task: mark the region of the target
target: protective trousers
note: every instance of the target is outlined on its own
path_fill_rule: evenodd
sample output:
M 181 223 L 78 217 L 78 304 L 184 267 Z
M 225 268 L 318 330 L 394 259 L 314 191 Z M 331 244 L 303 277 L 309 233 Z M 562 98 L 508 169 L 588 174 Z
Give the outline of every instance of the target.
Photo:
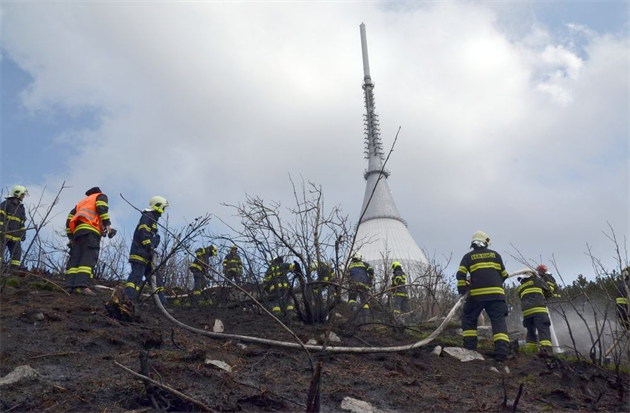
M 289 289 L 284 287 L 280 288 L 276 287 L 274 290 L 268 293 L 268 299 L 271 305 L 272 311 L 276 317 L 287 319 L 289 318 L 291 313 L 294 309 L 293 303 L 289 293 Z
M 193 273 L 194 282 L 193 295 L 201 295 L 202 292 L 206 287 L 208 283 L 206 278 L 202 271 L 197 270 L 195 269 L 191 269 L 192 275 Z
M 71 247 L 71 251 L 67 265 L 66 276 L 66 288 L 84 288 L 89 287 L 90 281 L 93 277 L 93 270 L 97 263 L 100 247 L 101 235 L 90 232 L 74 238 Z
M 370 312 L 368 292 L 370 288 L 367 284 L 360 282 L 353 282 L 351 285 L 351 289 L 349 293 L 349 299 L 350 309 L 352 312 L 356 312 L 360 306 L 357 302 L 357 297 L 360 303 L 361 309 L 359 314 L 360 318 L 360 322 L 367 322 L 369 319 Z
M 409 312 L 409 300 L 407 294 L 402 295 L 402 293 L 397 293 L 401 295 L 397 295 L 395 294 L 393 298 L 394 304 L 394 313 L 396 314 L 407 313 Z
M 147 282 L 151 285 L 151 272 L 153 266 L 131 261 L 131 272 L 127 280 L 125 292 L 129 299 L 133 302 L 135 302 L 137 293 L 140 289 L 143 277 L 146 278 Z M 166 304 L 166 298 L 164 294 L 164 289 L 162 279 L 160 275 L 156 273 L 157 288 L 158 296 L 162 304 Z
M 241 274 L 237 271 L 227 271 L 226 276 L 231 280 L 237 284 L 241 284 L 242 279 L 241 278 Z
M 464 349 L 476 350 L 478 341 L 477 332 L 477 321 L 481 311 L 485 309 L 491 320 L 493 334 L 494 350 L 494 354 L 495 358 L 504 358 L 508 356 L 509 352 L 509 339 L 507 333 L 506 317 L 508 313 L 508 309 L 505 300 L 477 301 L 469 297 L 464 304 L 462 318 L 463 342 Z
M 530 351 L 537 351 L 537 346 L 539 343 L 542 349 L 546 349 L 550 354 L 552 350 L 552 346 L 550 330 L 551 323 L 548 314 L 539 313 L 531 316 L 524 319 L 523 325 L 527 330 L 525 350 Z
M 2 263 L 5 255 L 8 255 L 8 260 L 10 270 L 15 270 L 20 267 L 22 250 L 20 241 L 14 241 L 6 239 L 3 235 L 0 238 L 0 263 Z M 8 254 L 4 254 L 8 251 Z

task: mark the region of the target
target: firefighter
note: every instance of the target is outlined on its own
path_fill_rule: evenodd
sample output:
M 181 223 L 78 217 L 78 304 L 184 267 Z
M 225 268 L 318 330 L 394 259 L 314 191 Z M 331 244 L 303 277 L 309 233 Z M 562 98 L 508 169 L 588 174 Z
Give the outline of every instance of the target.
M 537 275 L 545 282 L 548 287 L 550 294 L 551 292 L 551 297 L 560 297 L 559 291 L 556 280 L 549 271 L 547 265 L 541 264 L 536 267 Z
M 241 259 L 238 253 L 238 249 L 236 245 L 232 245 L 229 252 L 225 257 L 223 261 L 223 274 L 229 279 L 233 281 L 238 284 L 242 282 L 243 267 Z
M 364 323 L 368 321 L 370 310 L 368 299 L 368 293 L 372 286 L 374 275 L 374 271 L 370 264 L 362 260 L 362 255 L 357 251 L 352 257 L 348 267 L 350 284 L 349 298 L 350 310 L 355 313 L 358 309 L 357 298 L 359 299 L 361 305 L 360 318 L 360 322 Z
M 508 312 L 503 285 L 508 276 L 501 257 L 497 252 L 489 249 L 490 239 L 483 231 L 476 231 L 473 235 L 471 245 L 472 251 L 464 255 L 462 259 L 456 275 L 458 292 L 462 295 L 469 291 L 469 296 L 464 304 L 462 318 L 463 341 L 464 349 L 477 350 L 477 319 L 484 308 L 491 319 L 494 347 L 494 358 L 498 361 L 505 361 L 509 353 L 509 339 L 507 333 L 506 317 Z M 470 279 L 467 281 L 467 273 L 470 273 Z
M 400 263 L 398 262 L 392 262 L 391 269 L 393 270 L 392 287 L 396 287 L 393 292 L 394 310 L 394 315 L 398 316 L 409 312 L 409 304 L 408 291 L 406 283 L 406 275 Z
M 319 321 L 323 321 L 326 319 L 327 305 L 334 296 L 334 292 L 330 285 L 315 283 L 311 289 L 314 305 L 315 312 Z M 316 273 L 316 278 L 314 277 L 316 281 L 325 283 L 330 282 L 335 275 L 331 264 L 324 261 L 316 261 L 318 260 L 312 262 L 309 267 L 310 271 Z M 323 295 L 325 291 L 327 295 Z
M 301 273 L 300 265 L 296 262 L 290 264 L 284 262 L 283 258 L 279 256 L 274 258 L 271 262 L 265 274 L 263 281 L 268 300 L 271 304 L 273 314 L 277 317 L 289 322 L 290 315 L 294 308 L 290 295 L 290 285 L 288 277 L 288 272 Z
M 136 295 L 139 289 L 144 276 L 150 284 L 155 251 L 160 242 L 160 237 L 158 233 L 158 220 L 164 212 L 165 208 L 169 207 L 169 203 L 164 197 L 158 196 L 154 196 L 149 201 L 149 206 L 143 210 L 138 224 L 134 232 L 130 252 L 129 261 L 131 265 L 131 272 L 126 283 L 125 293 L 132 302 L 136 302 Z M 160 275 L 156 274 L 157 287 L 156 289 L 159 298 L 162 304 L 166 306 L 166 300 L 162 280 Z
M 71 251 L 66 270 L 66 291 L 92 296 L 96 294 L 89 289 L 90 281 L 94 276 L 93 271 L 98 259 L 101 237 L 105 235 L 111 237 L 116 233 L 112 227 L 109 215 L 108 198 L 98 187 L 93 187 L 85 193 L 86 197 L 75 206 L 71 211 L 66 222 L 66 229 L 70 239 Z
M 197 305 L 211 305 L 212 301 L 208 299 L 197 300 L 202 296 L 203 291 L 207 285 L 207 281 L 209 266 L 209 258 L 217 255 L 217 248 L 213 245 L 209 246 L 200 248 L 195 251 L 195 259 L 189 268 L 193 275 L 194 279 L 194 286 L 192 295 L 193 297 L 193 303 Z
M 547 306 L 547 299 L 553 297 L 553 292 L 555 289 L 555 282 L 546 281 L 550 278 L 543 278 L 548 272 L 547 267 L 541 264 L 536 268 L 537 274 L 531 273 L 527 276 L 518 279 L 521 283 L 517 290 L 521 300 L 521 306 L 523 317 L 523 325 L 527 330 L 525 349 L 528 352 L 534 352 L 538 351 L 542 355 L 549 355 L 553 354 L 550 329 L 551 323 Z
M 630 276 L 630 266 L 626 266 L 621 273 L 621 278 L 616 289 L 616 311 L 619 322 L 625 331 L 630 331 L 630 319 L 628 310 L 629 308 Z
M 21 261 L 20 262 L 22 251 L 21 246 L 21 242 L 25 240 L 26 234 L 25 221 L 26 223 L 26 215 L 24 206 L 22 202 L 28 194 L 28 190 L 23 186 L 19 185 L 15 185 L 10 192 L 9 196 L 0 204 L 0 267 L 5 256 L 5 252 L 8 248 L 9 256 L 9 268 L 11 271 L 19 269 Z

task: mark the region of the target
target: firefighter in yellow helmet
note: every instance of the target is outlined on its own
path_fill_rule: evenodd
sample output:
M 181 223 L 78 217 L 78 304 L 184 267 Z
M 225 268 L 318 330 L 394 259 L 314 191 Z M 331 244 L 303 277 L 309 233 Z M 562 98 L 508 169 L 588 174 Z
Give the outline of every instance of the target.
M 26 215 L 24 206 L 22 202 L 24 197 L 28 195 L 28 190 L 23 186 L 19 185 L 15 185 L 6 198 L 0 205 L 0 264 L 2 264 L 7 248 L 9 258 L 8 262 L 10 270 L 17 270 L 20 266 L 20 262 L 22 251 L 21 246 L 21 242 L 25 240 L 26 234 L 25 221 L 26 223 Z
M 393 271 L 392 282 L 392 286 L 397 288 L 393 290 L 394 314 L 396 316 L 410 312 L 409 311 L 409 302 L 407 284 L 406 286 L 407 277 L 400 262 L 392 262 L 391 268 Z
M 198 248 L 195 252 L 195 259 L 189 267 L 189 269 L 193 275 L 194 281 L 194 285 L 192 295 L 192 301 L 194 305 L 211 305 L 212 301 L 208 298 L 202 299 L 202 295 L 204 290 L 207 285 L 207 281 L 209 269 L 209 258 L 217 255 L 217 248 L 213 245 L 209 245 L 211 246 Z
M 491 320 L 493 333 L 494 351 L 494 358 L 498 361 L 505 361 L 509 353 L 509 338 L 507 334 L 506 319 L 508 312 L 503 285 L 508 275 L 500 255 L 496 252 L 489 249 L 490 239 L 483 231 L 476 231 L 473 235 L 470 247 L 473 251 L 466 253 L 462 259 L 456 275 L 458 292 L 462 295 L 469 291 L 469 296 L 464 304 L 462 318 L 463 342 L 464 349 L 477 350 L 477 320 L 481 312 L 485 309 Z M 469 272 L 471 279 L 466 279 Z

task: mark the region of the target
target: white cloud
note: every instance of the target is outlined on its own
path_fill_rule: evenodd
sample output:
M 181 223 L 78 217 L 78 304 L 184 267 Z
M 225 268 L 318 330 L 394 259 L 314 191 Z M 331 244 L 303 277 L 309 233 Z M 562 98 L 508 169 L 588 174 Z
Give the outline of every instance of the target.
M 439 253 L 463 254 L 470 236 L 476 229 L 488 230 L 501 252 L 513 242 L 534 258 L 556 252 L 573 273 L 586 265 L 582 253 L 586 242 L 602 243 L 601 254 L 609 253 L 600 233 L 607 219 L 622 232 L 628 229 L 627 166 L 628 49 L 626 40 L 590 33 L 584 57 L 539 25 L 519 40 L 497 28 L 501 16 L 484 5 L 449 3 L 391 11 L 373 3 L 156 3 L 7 3 L 3 7 L 3 50 L 34 78 L 22 101 L 36 115 L 42 112 L 96 110 L 100 115 L 96 130 L 69 131 L 63 138 L 75 142 L 75 149 L 60 161 L 68 164 L 67 181 L 74 186 L 64 206 L 69 208 L 90 185 L 99 184 L 113 199 L 113 219 L 134 215 L 115 194 L 122 192 L 141 205 L 153 194 L 163 194 L 171 201 L 173 216 L 194 216 L 210 211 L 224 216 L 230 214 L 219 202 L 238 203 L 246 192 L 268 199 L 289 199 L 287 173 L 323 184 L 328 204 L 339 203 L 355 217 L 363 196 L 361 55 L 358 24 L 367 23 L 372 71 L 385 146 L 390 144 L 398 126 L 403 125 L 400 140 L 392 158 L 390 186 L 417 242 Z

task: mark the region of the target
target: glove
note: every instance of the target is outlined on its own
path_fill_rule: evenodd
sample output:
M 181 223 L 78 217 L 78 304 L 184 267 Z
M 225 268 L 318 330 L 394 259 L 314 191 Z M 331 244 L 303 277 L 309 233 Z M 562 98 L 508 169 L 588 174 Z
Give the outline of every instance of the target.
M 302 273 L 300 265 L 297 261 L 293 261 L 294 267 L 295 274 L 296 273 Z
M 112 228 L 108 234 L 108 238 L 112 238 L 117 234 L 117 230 L 113 228 Z
M 159 246 L 161 239 L 159 234 L 155 234 L 154 238 L 155 242 L 155 247 L 157 248 Z
M 24 234 L 23 236 L 22 234 L 21 241 L 25 241 L 26 239 L 26 234 Z

